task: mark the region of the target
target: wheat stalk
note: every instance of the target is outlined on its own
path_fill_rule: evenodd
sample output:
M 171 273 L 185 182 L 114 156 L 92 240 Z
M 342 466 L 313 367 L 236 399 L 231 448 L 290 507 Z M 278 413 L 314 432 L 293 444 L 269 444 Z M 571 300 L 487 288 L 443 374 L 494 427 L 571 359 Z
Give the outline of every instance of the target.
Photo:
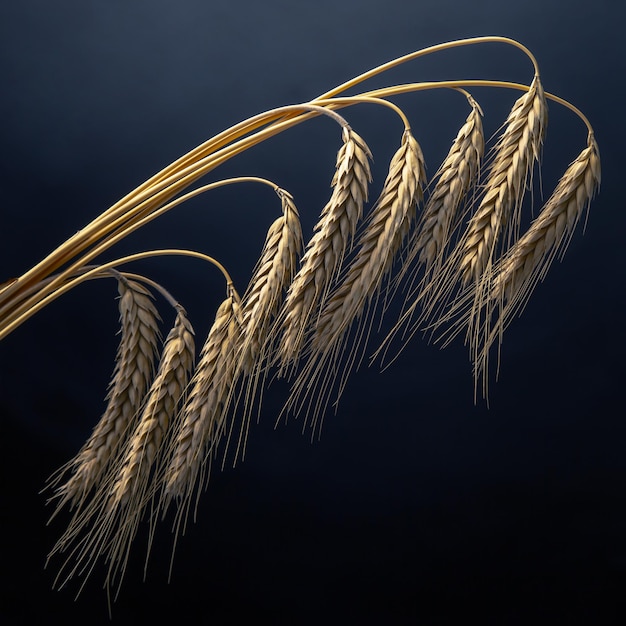
M 107 407 L 89 439 L 75 458 L 67 466 L 74 472 L 66 483 L 59 488 L 58 495 L 62 504 L 68 500 L 75 504 L 89 492 L 104 476 L 106 468 L 115 457 L 131 424 L 139 409 L 153 374 L 156 349 L 159 336 L 158 326 L 159 316 L 154 306 L 150 292 L 138 282 L 120 277 L 118 281 L 121 328 L 121 339 L 118 349 L 113 377 L 110 385 Z
M 281 325 L 279 353 L 283 367 L 295 360 L 301 348 L 308 324 L 318 304 L 324 297 L 335 272 L 340 266 L 344 253 L 349 247 L 362 213 L 363 205 L 368 196 L 368 184 L 371 180 L 369 161 L 371 154 L 363 139 L 348 126 L 343 128 L 342 136 L 343 144 L 337 155 L 336 169 L 332 183 L 333 191 L 330 200 L 325 206 L 303 257 L 300 268 L 291 285 L 284 304 L 284 319 Z
M 547 107 L 544 92 L 537 74 L 528 91 L 516 101 L 506 121 L 504 131 L 498 142 L 485 186 L 484 194 L 478 207 L 471 219 L 463 242 L 459 271 L 465 284 L 479 280 L 484 270 L 494 258 L 496 243 L 511 224 L 514 230 L 519 223 L 519 212 L 525 188 L 535 161 L 539 161 L 547 120 Z

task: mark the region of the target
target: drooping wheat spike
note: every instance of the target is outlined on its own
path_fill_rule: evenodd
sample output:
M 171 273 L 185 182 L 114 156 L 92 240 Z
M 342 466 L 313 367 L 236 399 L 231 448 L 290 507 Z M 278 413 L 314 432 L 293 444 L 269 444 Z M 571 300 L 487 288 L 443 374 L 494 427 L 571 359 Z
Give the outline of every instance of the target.
M 159 368 L 149 391 L 134 433 L 130 436 L 125 454 L 120 463 L 116 481 L 113 487 L 110 500 L 111 506 L 125 504 L 132 498 L 139 496 L 135 506 L 139 508 L 146 489 L 146 482 L 186 387 L 194 364 L 195 352 L 194 332 L 184 309 L 179 305 L 175 323 L 166 340 L 160 361 Z
M 215 320 L 204 345 L 191 384 L 191 389 L 181 412 L 171 443 L 171 450 L 166 461 L 167 465 L 164 470 L 163 503 L 165 509 L 175 497 L 186 507 L 197 484 L 202 481 L 207 464 L 225 432 L 225 420 L 234 382 L 234 377 L 242 336 L 242 323 L 239 297 L 233 287 L 229 285 L 227 297 L 218 309 Z
M 547 123 L 547 106 L 543 89 L 539 77 L 535 76 L 528 91 L 516 101 L 506 121 L 504 130 L 495 147 L 495 154 L 488 173 L 483 196 L 477 209 L 470 221 L 462 246 L 459 271 L 464 283 L 477 282 L 488 265 L 494 261 L 497 243 L 510 229 L 514 231 L 519 227 L 519 214 L 523 197 L 534 163 L 540 159 L 541 149 Z
M 569 166 L 561 178 L 552 194 L 525 234 L 514 244 L 493 271 L 492 287 L 490 301 L 497 303 L 497 315 L 493 324 L 490 315 L 486 320 L 481 345 L 475 346 L 474 351 L 477 356 L 477 373 L 483 372 L 487 359 L 487 353 L 496 337 L 501 337 L 502 332 L 511 320 L 523 307 L 538 281 L 543 279 L 555 257 L 564 253 L 584 210 L 588 207 L 600 184 L 601 170 L 599 151 L 594 136 L 589 133 L 587 146 Z M 471 314 L 475 316 L 477 311 L 472 310 Z
M 147 505 L 156 494 L 156 487 L 149 481 L 154 481 L 153 468 L 162 449 L 170 424 L 187 384 L 194 360 L 194 333 L 184 309 L 177 304 L 178 312 L 175 323 L 164 344 L 158 371 L 149 390 L 134 432 L 127 438 L 123 449 L 114 463 L 109 464 L 105 478 L 99 482 L 89 502 L 76 513 L 66 532 L 50 554 L 69 551 L 70 555 L 60 570 L 57 580 L 68 580 L 80 572 L 86 579 L 98 560 L 102 558 L 108 563 L 106 586 L 110 587 L 117 580 L 121 582 L 133 540 Z
M 394 288 L 398 289 L 402 282 L 408 280 L 403 312 L 372 358 L 386 357 L 392 342 L 399 335 L 403 336 L 399 351 L 405 346 L 408 340 L 420 328 L 421 318 L 415 319 L 417 307 L 430 297 L 435 300 L 439 283 L 450 284 L 445 278 L 452 272 L 449 268 L 445 273 L 446 253 L 451 243 L 455 227 L 461 221 L 460 207 L 469 202 L 468 194 L 477 184 L 485 144 L 483 132 L 481 108 L 471 95 L 464 92 L 472 109 L 461 127 L 446 156 L 429 185 L 431 190 L 416 227 L 410 235 L 403 258 L 403 262 L 394 278 Z M 426 305 L 429 313 L 434 302 Z M 432 276 L 437 276 L 440 280 L 433 280 Z
M 348 269 L 339 287 L 333 291 L 321 313 L 314 333 L 312 345 L 314 350 L 319 350 L 332 343 L 362 311 L 366 303 L 374 296 L 381 284 L 382 279 L 388 271 L 414 216 L 416 203 L 422 198 L 422 186 L 425 180 L 424 161 L 420 146 L 408 129 L 403 135 L 402 144 L 391 160 L 388 174 L 379 198 L 372 210 L 371 218 L 359 241 L 358 253 Z
M 369 216 L 368 222 L 359 239 L 355 254 L 340 283 L 330 294 L 319 316 L 310 345 L 310 358 L 295 384 L 290 405 L 299 404 L 301 393 L 320 395 L 312 412 L 314 425 L 320 410 L 326 407 L 327 385 L 333 382 L 337 364 L 342 352 L 342 340 L 352 323 L 360 318 L 367 305 L 375 299 L 414 218 L 417 203 L 422 197 L 422 187 L 425 181 L 424 159 L 419 145 L 408 128 L 404 133 L 401 146 L 394 155 L 389 166 L 389 172 L 380 195 Z M 345 366 L 343 378 L 347 376 L 365 337 L 359 336 L 351 346 L 349 359 Z M 321 382 L 321 390 L 316 386 Z
M 351 244 L 364 204 L 368 196 L 368 183 L 372 181 L 369 163 L 371 152 L 361 137 L 347 125 L 342 132 L 343 144 L 337 155 L 336 170 L 332 183 L 333 191 L 330 200 L 325 206 L 303 257 L 300 268 L 291 285 L 283 308 L 284 316 L 281 326 L 279 353 L 283 368 L 296 360 L 303 343 L 308 325 L 319 303 L 325 296 L 333 276 L 340 266 L 344 254 Z
M 554 256 L 564 251 L 584 209 L 588 207 L 600 184 L 601 174 L 599 151 L 594 137 L 590 134 L 588 138 L 588 145 L 570 165 L 559 181 L 553 193 L 530 228 L 510 250 L 501 264 L 493 280 L 492 298 L 518 304 L 525 286 L 532 288 L 534 284 L 533 276 L 540 280 L 547 270 Z
M 150 292 L 138 282 L 120 277 L 118 281 L 121 328 L 121 339 L 118 349 L 113 377 L 107 398 L 108 402 L 105 411 L 90 437 L 76 457 L 67 466 L 74 474 L 59 488 L 57 494 L 61 505 L 68 501 L 74 505 L 90 491 L 103 477 L 109 464 L 116 456 L 133 420 L 138 412 L 153 374 L 155 357 L 159 336 L 158 323 L 160 319 L 152 300 Z
M 413 235 L 407 249 L 406 268 L 419 255 L 419 263 L 429 269 L 435 264 L 441 264 L 443 252 L 449 241 L 453 224 L 458 215 L 459 209 L 468 192 L 476 182 L 484 150 L 484 141 L 482 121 L 482 112 L 477 102 L 468 94 L 468 99 L 472 109 L 465 122 L 459 131 L 451 147 L 436 176 L 437 182 L 428 199 L 420 218 L 420 222 Z
M 241 359 L 244 364 L 257 363 L 272 322 L 276 315 L 282 302 L 284 292 L 290 285 L 296 271 L 297 261 L 302 249 L 302 233 L 298 211 L 290 194 L 281 188 L 276 190 L 281 199 L 283 215 L 276 220 L 269 228 L 261 255 L 242 300 L 242 315 L 245 340 L 242 345 Z
M 241 402 L 243 406 L 240 417 L 240 426 L 233 463 L 244 453 L 253 405 L 259 397 L 273 352 L 275 340 L 271 336 L 272 325 L 275 321 L 285 294 L 297 270 L 297 264 L 302 248 L 302 231 L 298 212 L 291 195 L 283 189 L 276 189 L 277 193 L 281 199 L 283 215 L 270 226 L 261 255 L 242 299 L 242 340 L 234 376 L 235 380 L 242 378 L 241 388 L 237 398 L 237 406 Z M 235 424 L 233 419 L 228 435 L 228 449 Z
M 394 278 L 396 289 L 409 274 L 407 293 L 402 314 L 379 348 L 373 356 L 386 355 L 394 338 L 402 332 L 402 349 L 420 326 L 421 318 L 414 319 L 417 307 L 427 299 L 432 291 L 437 289 L 439 281 L 431 280 L 433 276 L 442 277 L 442 268 L 446 259 L 445 254 L 451 242 L 455 227 L 462 217 L 460 207 L 468 202 L 468 192 L 476 186 L 484 150 L 484 140 L 481 108 L 471 95 L 465 94 L 472 109 L 429 186 L 434 184 L 416 227 L 410 235 L 402 265 Z M 426 270 L 420 280 L 422 269 Z

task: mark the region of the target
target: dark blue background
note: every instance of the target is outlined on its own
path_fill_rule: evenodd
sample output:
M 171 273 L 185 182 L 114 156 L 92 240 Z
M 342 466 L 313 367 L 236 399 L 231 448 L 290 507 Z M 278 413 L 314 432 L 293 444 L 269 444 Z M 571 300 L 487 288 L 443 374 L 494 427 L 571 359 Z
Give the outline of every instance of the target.
M 626 421 L 624 417 L 624 175 L 623 4 L 619 2 L 400 0 L 334 1 L 59 1 L 25 0 L 0 7 L 0 280 L 21 273 L 131 189 L 184 152 L 228 126 L 271 107 L 307 100 L 356 74 L 396 56 L 449 39 L 490 34 L 516 37 L 538 56 L 545 88 L 578 104 L 594 124 L 603 160 L 603 188 L 591 211 L 586 234 L 577 233 L 562 265 L 557 263 L 505 337 L 501 378 L 491 389 L 490 408 L 473 402 L 470 366 L 462 344 L 443 351 L 416 340 L 388 371 L 363 370 L 352 378 L 337 415 L 327 416 L 321 441 L 312 446 L 296 420 L 272 430 L 284 393 L 280 386 L 269 392 L 261 425 L 253 430 L 246 463 L 215 477 L 201 501 L 199 519 L 179 544 L 171 584 L 166 583 L 171 543 L 167 527 L 158 533 L 146 584 L 141 582 L 143 547 L 138 545 L 113 617 L 118 624 L 141 624 L 157 618 L 184 623 L 243 624 L 244 617 L 273 624 L 460 624 L 621 624 L 626 617 Z M 44 558 L 63 528 L 62 520 L 46 528 L 45 496 L 38 493 L 50 473 L 74 455 L 100 416 L 117 344 L 116 285 L 98 280 L 67 295 L 17 330 L 0 344 L 1 623 L 107 624 L 105 597 L 96 574 L 75 604 L 72 590 L 50 592 L 55 570 L 43 570 Z M 201 249 L 225 262 L 242 291 L 279 204 L 270 190 L 242 186 L 212 193 L 179 209 L 117 248 L 118 254 L 167 245 Z M 257 175 L 270 177 L 294 195 L 308 230 L 326 200 L 340 133 L 331 121 L 315 120 L 232 161 L 214 176 Z M 498 78 L 528 82 L 532 71 L 522 53 L 497 44 L 419 60 L 371 84 L 453 78 Z M 175 259 L 142 264 L 139 268 L 160 281 L 187 307 L 200 338 L 206 333 L 224 289 L 219 275 L 196 261 Z M 401 99 L 433 175 L 468 111 L 453 93 L 426 93 Z M 552 104 L 544 157 L 544 182 L 547 192 L 585 143 L 585 129 L 570 113 Z M 375 153 L 374 190 L 378 190 L 402 130 L 390 113 L 365 107 L 344 112 Z M 514 96 L 477 88 L 473 94 L 483 106 L 487 135 L 497 130 Z

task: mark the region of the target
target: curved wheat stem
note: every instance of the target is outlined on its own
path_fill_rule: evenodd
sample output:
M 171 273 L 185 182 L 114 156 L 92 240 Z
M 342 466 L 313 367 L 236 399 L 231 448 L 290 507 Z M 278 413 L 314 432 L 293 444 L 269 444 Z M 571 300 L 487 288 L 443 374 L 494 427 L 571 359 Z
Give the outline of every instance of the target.
M 121 339 L 117 354 L 115 368 L 105 411 L 89 439 L 75 458 L 69 463 L 68 468 L 73 470 L 73 474 L 67 482 L 59 488 L 58 493 L 62 503 L 69 500 L 74 504 L 102 479 L 109 464 L 115 457 L 132 421 L 135 417 L 143 400 L 154 370 L 154 360 L 159 336 L 158 323 L 160 319 L 152 301 L 151 293 L 138 282 L 122 278 L 118 280 L 121 327 Z
M 542 86 L 537 74 L 528 91 L 516 101 L 506 121 L 505 129 L 496 146 L 494 159 L 491 165 L 480 205 L 471 219 L 463 243 L 459 270 L 464 284 L 479 280 L 486 267 L 494 258 L 496 243 L 510 224 L 515 230 L 519 223 L 519 212 L 526 185 L 535 161 L 539 161 L 547 120 L 547 106 Z
M 326 293 L 333 275 L 338 269 L 355 233 L 357 224 L 362 214 L 363 203 L 367 200 L 367 190 L 371 177 L 369 162 L 371 153 L 364 141 L 349 127 L 344 127 L 342 137 L 344 142 L 337 156 L 336 171 L 332 182 L 333 188 L 332 196 L 324 208 L 312 238 L 307 246 L 300 268 L 291 285 L 285 301 L 279 353 L 283 366 L 296 360 L 303 343 L 308 323 L 317 306 Z

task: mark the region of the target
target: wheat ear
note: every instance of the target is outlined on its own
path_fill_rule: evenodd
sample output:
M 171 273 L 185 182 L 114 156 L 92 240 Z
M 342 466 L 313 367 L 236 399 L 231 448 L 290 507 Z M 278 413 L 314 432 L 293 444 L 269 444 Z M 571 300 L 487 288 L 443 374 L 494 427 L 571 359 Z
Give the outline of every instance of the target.
M 191 384 L 191 389 L 178 419 L 178 425 L 171 443 L 171 448 L 164 474 L 163 503 L 165 509 L 173 497 L 187 503 L 205 467 L 208 458 L 214 451 L 224 433 L 226 413 L 232 390 L 237 358 L 241 344 L 242 330 L 240 299 L 233 287 L 229 285 L 227 297 L 218 309 L 215 320 L 204 345 Z
M 141 504 L 141 497 L 145 491 L 146 482 L 174 415 L 185 390 L 194 364 L 195 351 L 194 332 L 184 309 L 178 304 L 178 312 L 174 325 L 165 342 L 158 370 L 147 396 L 138 424 L 129 440 L 126 453 L 121 463 L 117 479 L 113 487 L 110 501 L 110 505 L 126 504 L 134 496 L 139 494 L 140 498 L 135 504 L 138 509 Z
M 457 134 L 445 158 L 430 184 L 431 190 L 417 226 L 409 238 L 403 262 L 393 281 L 397 289 L 408 274 L 409 278 L 403 313 L 373 356 L 386 355 L 392 341 L 401 331 L 405 330 L 400 351 L 419 326 L 420 320 L 413 320 L 418 305 L 426 299 L 438 283 L 431 278 L 440 274 L 445 260 L 445 254 L 453 235 L 454 227 L 460 220 L 460 207 L 466 200 L 468 193 L 477 183 L 485 145 L 481 108 L 471 95 L 464 92 L 472 109 Z M 418 281 L 422 268 L 426 268 L 424 276 Z
M 499 312 L 492 331 L 486 328 L 484 345 L 477 347 L 479 365 L 486 363 L 487 353 L 496 336 L 500 336 L 510 321 L 523 307 L 538 281 L 543 280 L 555 256 L 563 255 L 584 210 L 588 207 L 600 184 L 601 170 L 599 151 L 594 136 L 589 133 L 587 146 L 569 166 L 559 181 L 554 191 L 525 234 L 511 248 L 494 270 L 494 276 L 492 280 L 491 301 L 499 303 Z
M 456 136 L 445 158 L 430 184 L 431 190 L 416 227 L 409 238 L 402 264 L 394 278 L 395 288 L 399 286 L 408 273 L 409 278 L 403 313 L 373 356 L 375 358 L 382 354 L 384 359 L 393 340 L 401 331 L 406 330 L 402 337 L 402 348 L 419 327 L 420 320 L 413 320 L 418 305 L 426 299 L 438 283 L 432 280 L 432 276 L 438 276 L 445 261 L 445 254 L 452 238 L 455 226 L 460 220 L 461 207 L 467 200 L 468 192 L 476 186 L 484 150 L 484 140 L 481 108 L 471 95 L 465 93 L 472 109 Z M 417 280 L 423 267 L 425 272 L 422 278 Z
M 285 293 L 294 277 L 303 243 L 301 226 L 298 212 L 291 195 L 278 187 L 276 191 L 281 199 L 283 215 L 273 222 L 268 231 L 261 255 L 242 299 L 241 311 L 243 333 L 234 378 L 243 380 L 237 399 L 236 407 L 242 401 L 243 408 L 241 412 L 240 427 L 233 463 L 244 453 L 253 405 L 260 398 L 268 364 L 272 359 L 275 341 L 271 334 L 271 328 L 277 317 Z M 228 436 L 227 450 L 236 424 L 233 419 Z
M 276 189 L 277 193 L 281 199 L 283 215 L 276 220 L 269 228 L 261 255 L 242 300 L 242 315 L 245 340 L 242 345 L 241 356 L 243 374 L 249 373 L 251 364 L 256 363 L 266 341 L 271 324 L 277 313 L 282 302 L 284 292 L 291 283 L 295 274 L 297 262 L 302 249 L 302 233 L 298 211 L 290 194 L 282 189 Z
M 425 180 L 424 159 L 419 145 L 409 130 L 405 130 L 401 146 L 394 155 L 391 161 L 388 174 L 379 198 L 372 210 L 368 224 L 359 240 L 358 253 L 350 265 L 340 285 L 333 291 L 320 314 L 313 338 L 312 346 L 314 350 L 322 350 L 333 343 L 360 314 L 366 304 L 377 292 L 385 275 L 389 271 L 395 254 L 398 250 L 414 216 L 416 204 L 422 198 L 422 186 Z
M 403 135 L 401 146 L 394 155 L 389 166 L 389 172 L 380 195 L 369 216 L 367 226 L 360 236 L 355 257 L 349 265 L 341 282 L 330 294 L 319 316 L 311 341 L 310 358 L 294 386 L 292 397 L 288 403 L 291 407 L 301 402 L 301 393 L 316 393 L 318 381 L 324 390 L 334 380 L 335 360 L 340 357 L 341 341 L 351 324 L 361 316 L 367 304 L 373 300 L 380 289 L 384 278 L 390 268 L 414 217 L 416 204 L 422 197 L 422 186 L 425 180 L 424 159 L 419 145 L 408 128 Z M 355 341 L 351 348 L 352 354 L 347 363 L 343 378 L 347 376 L 360 345 L 360 341 Z M 314 425 L 319 413 L 326 406 L 323 400 L 314 407 Z M 320 397 L 327 397 L 327 393 L 320 393 Z
M 132 422 L 140 407 L 153 374 L 155 357 L 159 336 L 158 323 L 160 319 L 152 301 L 151 293 L 138 282 L 119 277 L 118 281 L 120 318 L 121 322 L 121 339 L 118 349 L 113 377 L 108 395 L 108 402 L 105 411 L 90 437 L 76 457 L 68 465 L 74 472 L 68 481 L 60 487 L 58 494 L 62 503 L 69 500 L 74 504 L 83 497 L 104 477 L 107 466 L 115 457 Z
M 599 152 L 595 138 L 590 133 L 587 146 L 570 165 L 559 181 L 553 193 L 527 231 L 509 251 L 499 266 L 492 283 L 492 299 L 506 302 L 511 305 L 524 304 L 528 289 L 532 290 L 536 281 L 542 279 L 555 255 L 564 252 L 583 211 L 590 203 L 600 184 L 601 172 Z
M 510 227 L 516 229 L 519 224 L 519 213 L 525 189 L 535 162 L 539 160 L 547 121 L 547 106 L 543 89 L 539 77 L 535 76 L 528 91 L 516 101 L 505 123 L 505 128 L 495 147 L 495 153 L 485 184 L 485 190 L 479 205 L 471 219 L 463 242 L 459 271 L 464 283 L 477 282 L 485 269 L 494 259 L 497 242 Z
M 472 109 L 465 122 L 459 131 L 451 147 L 436 176 L 436 184 L 430 195 L 420 218 L 420 222 L 413 235 L 407 249 L 406 268 L 419 254 L 419 263 L 429 269 L 436 263 L 441 264 L 443 252 L 450 239 L 453 224 L 462 203 L 467 193 L 476 182 L 484 150 L 484 139 L 482 123 L 482 112 L 477 102 L 468 94 L 468 98 Z
M 88 504 L 81 508 L 51 554 L 72 548 L 69 556 L 59 573 L 57 582 L 63 577 L 65 581 L 79 572 L 87 578 L 100 557 L 104 556 L 108 566 L 105 584 L 109 588 L 118 574 L 120 583 L 125 570 L 130 548 L 146 506 L 156 491 L 150 481 L 152 469 L 158 456 L 161 452 L 170 422 L 185 388 L 193 366 L 194 350 L 193 330 L 182 307 L 176 304 L 178 311 L 174 326 L 168 335 L 162 353 L 158 371 L 153 381 L 140 415 L 139 421 L 115 463 L 109 465 L 105 477 L 98 485 Z
M 337 155 L 336 170 L 332 181 L 333 191 L 329 202 L 325 205 L 313 236 L 307 246 L 300 268 L 291 285 L 284 304 L 284 317 L 281 324 L 281 335 L 279 349 L 280 360 L 284 366 L 296 360 L 303 343 L 308 324 L 319 303 L 325 296 L 333 276 L 340 266 L 344 253 L 350 246 L 368 194 L 368 184 L 371 180 L 369 161 L 371 152 L 361 137 L 348 126 L 344 126 L 342 134 L 343 144 Z

